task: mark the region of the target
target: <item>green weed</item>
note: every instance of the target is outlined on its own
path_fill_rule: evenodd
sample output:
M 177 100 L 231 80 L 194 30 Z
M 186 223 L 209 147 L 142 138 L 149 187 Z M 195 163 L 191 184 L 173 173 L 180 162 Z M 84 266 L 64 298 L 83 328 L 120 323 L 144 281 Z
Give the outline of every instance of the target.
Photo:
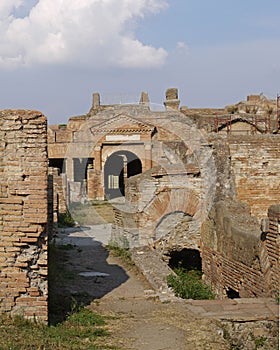
M 66 321 L 55 326 L 47 326 L 29 321 L 19 317 L 13 319 L 4 317 L 0 319 L 0 350 L 6 350 L 10 349 L 17 350 L 35 350 L 39 349 L 46 350 L 62 350 L 67 349 L 78 350 L 86 350 L 90 349 L 94 350 L 101 349 L 97 344 L 99 338 L 108 336 L 108 333 L 104 327 L 106 323 L 105 319 L 99 315 L 95 314 L 91 310 L 83 308 L 79 312 L 71 314 Z M 102 346 L 102 349 L 107 349 L 110 347 Z
M 75 226 L 75 222 L 71 215 L 70 211 L 67 209 L 65 213 L 60 213 L 58 216 L 58 227 L 60 228 L 73 227 Z
M 255 350 L 256 350 L 263 347 L 263 346 L 267 345 L 267 338 L 262 336 L 258 338 L 256 338 L 254 339 L 255 343 Z
M 171 275 L 167 276 L 167 281 L 168 285 L 172 288 L 175 293 L 175 295 L 184 299 L 191 299 L 202 300 L 206 299 L 206 300 L 216 298 L 210 287 L 204 283 L 201 279 L 202 274 L 201 271 L 195 270 L 187 271 L 184 269 L 180 268 L 175 270 L 176 275 Z
M 128 248 L 123 248 L 118 246 L 113 242 L 109 242 L 109 243 L 106 247 L 107 249 L 111 251 L 113 255 L 119 257 L 125 262 L 130 265 L 135 265 L 131 257 L 131 254 Z

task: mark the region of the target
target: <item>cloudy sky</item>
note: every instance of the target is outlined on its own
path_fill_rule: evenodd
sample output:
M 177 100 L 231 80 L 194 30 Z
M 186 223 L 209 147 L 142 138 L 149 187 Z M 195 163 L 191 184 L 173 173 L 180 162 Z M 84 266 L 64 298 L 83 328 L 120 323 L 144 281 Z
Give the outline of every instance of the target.
M 0 74 L 1 80 L 0 109 L 13 108 L 38 109 L 48 116 L 50 124 L 66 122 L 70 116 L 84 114 L 90 109 L 92 92 L 99 91 L 103 103 L 132 102 L 138 101 L 141 91 L 147 91 L 153 104 L 161 104 L 164 99 L 165 90 L 169 87 L 178 87 L 182 105 L 193 107 L 221 107 L 245 99 L 248 94 L 263 93 L 273 99 L 280 90 L 280 0 L 105 0 L 0 0 Z

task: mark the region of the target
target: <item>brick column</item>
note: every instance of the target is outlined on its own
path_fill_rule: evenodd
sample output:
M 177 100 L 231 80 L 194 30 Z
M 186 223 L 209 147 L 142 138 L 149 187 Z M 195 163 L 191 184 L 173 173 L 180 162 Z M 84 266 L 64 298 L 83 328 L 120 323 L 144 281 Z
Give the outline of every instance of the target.
M 9 110 L 0 112 L 0 272 L 0 312 L 12 315 L 18 314 L 30 319 L 48 322 L 48 277 L 47 255 L 48 241 L 47 225 L 48 217 L 47 134 L 47 119 L 39 112 L 34 111 Z
M 94 169 L 98 171 L 102 170 L 102 166 L 101 153 L 101 148 L 100 146 L 96 146 L 94 149 Z
M 152 148 L 150 142 L 149 144 L 145 144 L 145 163 L 144 167 L 143 172 L 148 170 L 152 168 Z

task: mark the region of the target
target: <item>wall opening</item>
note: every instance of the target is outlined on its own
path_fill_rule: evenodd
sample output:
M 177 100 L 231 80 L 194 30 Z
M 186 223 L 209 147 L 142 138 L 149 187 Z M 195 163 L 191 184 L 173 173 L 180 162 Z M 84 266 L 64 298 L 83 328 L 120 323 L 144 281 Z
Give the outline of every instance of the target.
M 227 296 L 229 299 L 233 299 L 240 298 L 239 292 L 238 292 L 231 288 L 229 288 L 226 290 Z
M 175 269 L 181 267 L 187 270 L 197 270 L 202 271 L 202 261 L 199 250 L 193 249 L 189 249 L 185 248 L 179 251 L 171 251 L 169 255 L 170 259 L 169 260 L 169 264 L 170 268 Z
M 81 183 L 85 180 L 87 180 L 87 170 L 88 166 L 93 164 L 93 158 L 75 158 L 73 159 L 74 165 L 74 181 L 77 182 L 81 182 Z
M 64 158 L 52 158 L 54 159 L 49 159 L 48 162 L 49 163 L 48 166 L 54 168 L 58 168 L 60 174 L 65 173 L 65 167 Z
M 104 168 L 104 190 L 106 199 L 111 199 L 124 196 L 125 194 L 125 185 L 126 179 L 130 177 L 138 174 L 142 172 L 142 164 L 140 159 L 133 153 L 129 151 L 117 151 L 107 158 Z

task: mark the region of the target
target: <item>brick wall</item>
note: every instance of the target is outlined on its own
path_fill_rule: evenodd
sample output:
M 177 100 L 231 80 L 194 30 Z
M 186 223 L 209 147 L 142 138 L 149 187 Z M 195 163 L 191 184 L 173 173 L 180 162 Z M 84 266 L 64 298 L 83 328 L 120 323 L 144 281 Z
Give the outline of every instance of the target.
M 260 219 L 266 217 L 268 208 L 280 202 L 279 180 L 280 158 L 280 135 L 261 135 L 252 137 L 252 136 L 233 138 L 228 138 L 231 159 L 232 171 L 234 177 L 238 200 L 250 204 L 252 214 Z
M 262 263 L 262 269 L 264 273 L 265 281 L 270 295 L 274 296 L 279 294 L 280 280 L 280 266 L 279 262 L 280 244 L 280 204 L 271 206 L 268 210 L 268 231 L 263 233 L 262 240 L 262 247 L 261 251 Z
M 18 314 L 28 318 L 48 322 L 48 309 L 47 300 L 48 296 L 47 265 L 47 247 L 48 243 L 47 228 L 48 214 L 47 191 L 47 139 L 46 135 L 47 120 L 40 112 L 17 110 L 0 111 L 0 253 L 0 312 L 14 315 Z
M 275 297 L 279 289 L 279 230 L 280 206 L 276 205 L 269 208 L 269 232 L 266 232 L 265 238 L 261 231 L 259 226 L 249 214 L 249 212 L 243 204 L 239 202 L 220 202 L 216 204 L 215 212 L 210 215 L 208 223 L 204 225 L 202 235 L 202 267 L 206 282 L 211 284 L 218 297 L 225 298 L 228 291 L 232 290 L 239 293 L 240 297 L 261 297 L 270 296 Z

